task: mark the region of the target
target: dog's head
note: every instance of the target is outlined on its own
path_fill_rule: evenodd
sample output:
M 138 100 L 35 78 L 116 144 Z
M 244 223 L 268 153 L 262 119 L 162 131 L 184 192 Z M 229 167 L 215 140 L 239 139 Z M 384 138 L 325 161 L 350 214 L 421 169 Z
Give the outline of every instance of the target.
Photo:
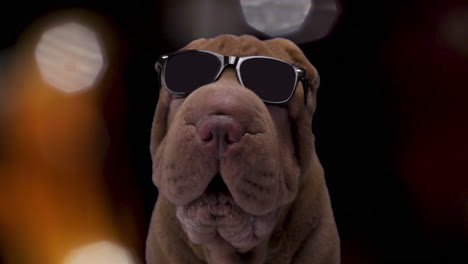
M 246 252 L 258 245 L 273 229 L 280 211 L 295 199 L 304 176 L 311 170 L 311 161 L 315 152 L 311 127 L 312 116 L 315 106 L 315 94 L 319 80 L 316 70 L 296 45 L 286 39 L 276 39 L 261 41 L 251 36 L 240 36 L 223 35 L 212 39 L 200 39 L 189 44 L 184 49 L 204 50 L 227 56 L 266 56 L 276 58 L 304 68 L 308 74 L 308 98 L 304 98 L 304 86 L 299 82 L 292 98 L 285 104 L 267 104 L 256 93 L 241 85 L 233 67 L 227 66 L 216 81 L 199 87 L 186 96 L 175 95 L 162 88 L 153 123 L 151 142 L 151 151 L 153 162 L 153 180 L 161 195 L 175 206 L 178 218 L 189 239 L 195 244 L 227 243 L 241 252 Z

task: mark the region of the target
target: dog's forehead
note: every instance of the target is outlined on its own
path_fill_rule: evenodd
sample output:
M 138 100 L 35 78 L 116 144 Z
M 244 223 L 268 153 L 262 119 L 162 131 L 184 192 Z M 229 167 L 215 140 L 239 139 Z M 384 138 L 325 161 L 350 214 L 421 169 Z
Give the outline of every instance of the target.
M 235 56 L 239 57 L 250 56 L 266 56 L 281 59 L 293 63 L 297 63 L 297 61 L 293 58 L 289 52 L 295 49 L 300 50 L 297 46 L 291 42 L 285 39 L 277 39 L 262 41 L 250 35 L 237 36 L 231 35 L 222 35 L 215 38 L 207 39 L 199 39 L 190 43 L 182 49 L 194 49 L 210 51 L 226 56 Z

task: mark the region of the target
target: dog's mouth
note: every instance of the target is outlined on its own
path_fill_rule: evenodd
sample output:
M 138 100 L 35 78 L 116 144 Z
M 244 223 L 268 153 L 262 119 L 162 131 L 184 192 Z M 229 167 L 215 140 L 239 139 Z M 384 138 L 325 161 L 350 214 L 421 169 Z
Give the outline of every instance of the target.
M 183 205 L 177 208 L 178 212 L 177 213 L 179 218 L 185 227 L 187 228 L 196 230 L 196 233 L 203 233 L 207 234 L 217 232 L 218 226 L 230 225 L 232 220 L 237 219 L 243 214 L 242 210 L 236 205 L 233 199 L 228 187 L 222 178 L 221 174 L 218 172 L 209 183 L 202 195 L 185 205 Z
M 276 212 L 274 211 L 265 215 L 257 216 L 248 213 L 236 204 L 229 190 L 220 173 L 217 173 L 207 186 L 204 193 L 199 197 L 188 204 L 177 207 L 177 216 L 183 228 L 188 235 L 191 241 L 196 244 L 217 243 L 221 241 L 225 241 L 241 252 L 246 252 L 254 247 L 273 230 Z
M 204 194 L 215 193 L 222 193 L 231 195 L 228 187 L 224 181 L 222 177 L 220 172 L 217 172 L 206 188 Z
M 236 205 L 228 187 L 224 181 L 219 171 L 210 182 L 201 196 L 185 206 L 185 208 L 194 213 L 196 212 L 196 216 L 204 225 L 220 225 L 224 223 L 227 217 L 232 217 L 234 208 L 240 211 L 240 208 Z

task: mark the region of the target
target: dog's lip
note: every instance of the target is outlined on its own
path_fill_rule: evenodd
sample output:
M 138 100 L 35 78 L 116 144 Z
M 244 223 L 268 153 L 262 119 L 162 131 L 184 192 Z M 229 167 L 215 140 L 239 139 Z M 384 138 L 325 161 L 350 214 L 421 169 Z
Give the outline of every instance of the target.
M 236 207 L 235 202 L 227 186 L 224 182 L 220 173 L 218 171 L 216 174 L 207 186 L 202 194 L 183 206 L 184 210 L 195 210 L 197 216 L 205 219 L 203 224 L 208 226 L 215 225 L 220 225 L 225 218 L 231 216 L 232 218 L 232 213 L 233 207 Z M 208 214 L 210 217 L 206 218 Z
M 232 206 L 235 202 L 233 197 L 228 187 L 222 178 L 220 172 L 218 171 L 208 184 L 202 194 L 196 197 L 184 205 L 190 207 L 197 201 L 202 201 L 202 204 L 219 207 L 224 206 Z

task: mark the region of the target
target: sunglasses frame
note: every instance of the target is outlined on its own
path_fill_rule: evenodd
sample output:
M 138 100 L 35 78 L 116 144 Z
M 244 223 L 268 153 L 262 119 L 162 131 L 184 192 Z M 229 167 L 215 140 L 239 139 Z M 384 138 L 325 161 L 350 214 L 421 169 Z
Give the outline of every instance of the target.
M 287 64 L 293 68 L 295 75 L 295 79 L 294 86 L 288 98 L 280 102 L 268 101 L 260 98 L 262 101 L 269 104 L 280 105 L 288 103 L 290 99 L 294 96 L 299 81 L 301 81 L 304 91 L 304 102 L 307 107 L 308 91 L 308 83 L 307 72 L 304 68 L 276 58 L 265 56 L 248 56 L 244 57 L 230 56 L 226 56 L 209 51 L 193 49 L 181 50 L 173 53 L 161 55 L 155 65 L 155 68 L 158 73 L 159 81 L 159 87 L 161 87 L 161 82 L 167 91 L 172 94 L 186 96 L 191 93 L 173 91 L 166 85 L 165 76 L 165 66 L 170 57 L 178 54 L 194 52 L 207 53 L 216 57 L 220 62 L 220 67 L 215 77 L 211 83 L 216 81 L 224 71 L 227 66 L 231 66 L 235 67 L 237 79 L 241 85 L 245 87 L 240 74 L 240 67 L 244 61 L 256 58 L 262 58 L 274 60 Z

